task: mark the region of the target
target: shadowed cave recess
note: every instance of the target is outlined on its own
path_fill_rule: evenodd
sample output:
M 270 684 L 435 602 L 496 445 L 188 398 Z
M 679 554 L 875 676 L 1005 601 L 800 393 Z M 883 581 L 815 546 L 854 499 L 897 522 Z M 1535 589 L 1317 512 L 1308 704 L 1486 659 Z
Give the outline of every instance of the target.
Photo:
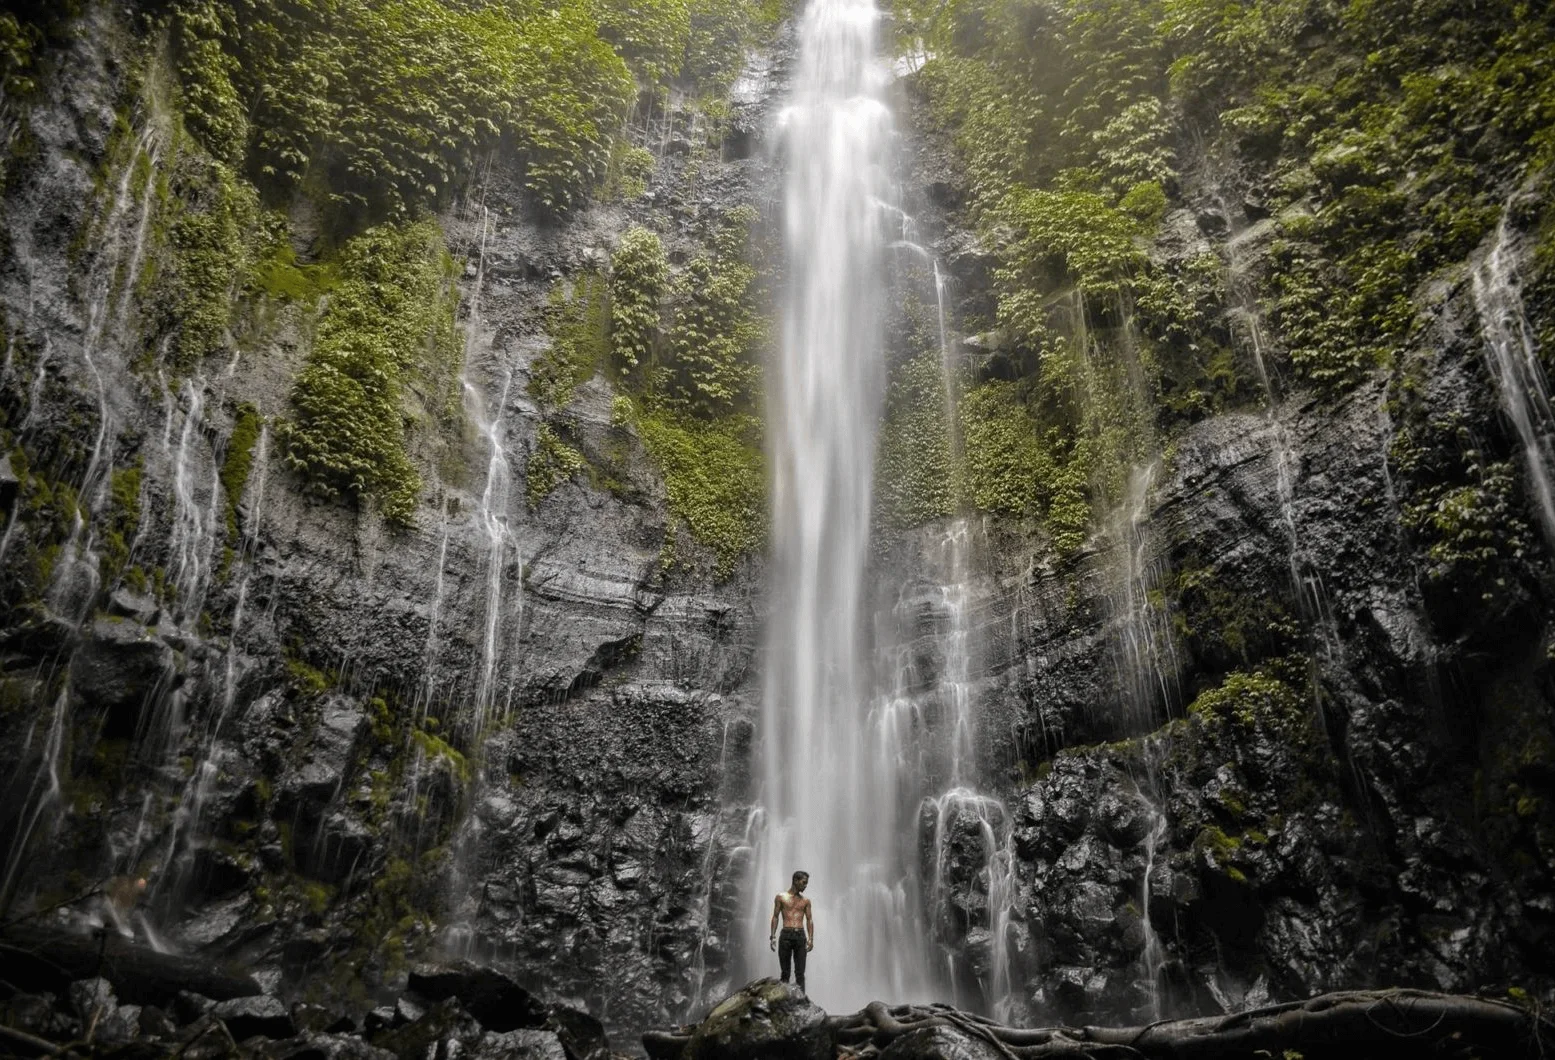
M 1148 1023 L 1394 987 L 1555 1006 L 1555 456 L 1555 13 L 1501 0 L 554 0 L 73 0 L 0 12 L 0 932 L 0 1023 L 39 1042 L 185 1043 L 179 1027 L 226 1028 L 184 1056 L 260 1038 L 362 1041 L 399 1055 L 603 1058 L 652 1028 L 695 1023 L 749 980 L 776 973 L 766 916 L 795 869 L 808 871 L 817 927 L 807 992 L 828 1013 L 937 1001 L 1010 1027 Z M 869 1034 L 906 1033 L 877 1008 Z

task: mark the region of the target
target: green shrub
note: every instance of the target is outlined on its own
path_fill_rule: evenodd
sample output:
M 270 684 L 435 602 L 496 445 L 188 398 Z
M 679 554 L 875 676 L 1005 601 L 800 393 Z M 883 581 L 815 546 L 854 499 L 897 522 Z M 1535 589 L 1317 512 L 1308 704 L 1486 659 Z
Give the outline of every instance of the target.
M 667 409 L 638 409 L 633 414 L 634 424 L 647 451 L 661 471 L 672 516 L 684 521 L 694 537 L 713 551 L 718 576 L 728 575 L 739 558 L 764 546 L 767 524 L 765 466 L 760 446 L 758 422 L 744 415 L 708 422 Z
M 1022 399 L 1019 384 L 1005 381 L 992 381 L 966 391 L 959 406 L 965 448 L 968 455 L 965 472 L 969 500 L 980 510 L 1020 516 L 1034 515 L 1048 507 L 1057 472 L 1051 451 L 1044 445 L 1041 427 Z
M 671 398 L 699 416 L 711 419 L 750 407 L 759 377 L 759 357 L 767 336 L 766 320 L 756 312 L 753 300 L 757 277 L 754 268 L 736 258 L 725 256 L 713 258 L 703 255 L 693 258 L 675 284 L 675 299 L 679 304 L 667 337 L 668 355 L 666 390 Z
M 544 319 L 552 344 L 534 361 L 527 390 L 544 410 L 564 409 L 571 401 L 575 388 L 589 379 L 606 366 L 610 347 L 610 305 L 606 280 L 600 273 L 590 270 L 571 280 L 558 282 L 550 291 Z
M 143 478 L 143 458 L 137 458 L 136 464 L 113 470 L 110 477 L 109 508 L 103 521 L 100 572 L 103 585 L 111 585 L 128 564 L 130 550 L 140 526 L 141 516 L 141 494 Z
M 536 427 L 535 442 L 526 467 L 526 501 L 531 508 L 537 507 L 557 486 L 587 469 L 588 464 L 581 452 L 561 440 L 549 424 L 541 423 Z
M 644 86 L 652 86 L 671 80 L 680 72 L 687 48 L 691 24 L 691 10 L 687 0 L 613 0 L 607 3 L 598 3 L 592 8 L 598 21 L 598 35 L 612 45 L 627 62 Z
M 231 81 L 239 62 L 224 46 L 238 30 L 233 10 L 217 0 L 184 0 L 173 9 L 173 52 L 180 85 L 186 126 L 215 159 L 229 166 L 240 166 L 246 152 L 249 128 L 244 103 Z
M 235 544 L 238 538 L 237 508 L 241 501 L 252 466 L 254 447 L 259 438 L 264 423 L 255 405 L 246 402 L 239 405 L 235 413 L 233 427 L 226 444 L 226 451 L 220 473 L 225 499 L 226 526 L 229 544 Z
M 316 341 L 291 393 L 295 417 L 276 426 L 288 463 L 321 492 L 373 499 L 391 521 L 406 523 L 412 518 L 422 480 L 406 453 L 406 385 L 410 380 L 456 375 L 459 352 L 454 330 L 450 265 L 435 223 L 423 222 L 408 227 L 380 226 L 349 242 L 341 252 L 339 284 L 319 325 Z
M 661 304 L 669 282 L 669 264 L 659 237 L 647 228 L 634 227 L 626 233 L 612 259 L 609 285 L 612 347 L 618 364 L 624 371 L 630 372 L 651 363 L 659 338 L 661 323 Z

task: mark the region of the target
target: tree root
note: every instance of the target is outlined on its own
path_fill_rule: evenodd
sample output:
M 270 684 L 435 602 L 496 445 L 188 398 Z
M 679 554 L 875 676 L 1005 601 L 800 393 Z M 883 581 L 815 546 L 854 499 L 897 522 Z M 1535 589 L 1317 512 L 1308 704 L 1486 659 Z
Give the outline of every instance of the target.
M 1300 1055 L 1307 1060 L 1408 1054 L 1450 1056 L 1543 1057 L 1545 1040 L 1555 1044 L 1555 1024 L 1541 1014 L 1502 1001 L 1408 989 L 1332 993 L 1229 1015 L 1167 1020 L 1136 1028 L 1077 1027 L 1015 1028 L 943 1005 L 889 1007 L 879 1001 L 852 1015 L 828 1017 L 841 1057 L 869 1060 L 908 1034 L 941 1027 L 985 1044 L 1004 1060 L 1071 1058 L 1090 1060 L 1203 1060 Z M 644 1035 L 644 1046 L 654 1060 L 677 1060 L 696 1028 L 688 1026 Z

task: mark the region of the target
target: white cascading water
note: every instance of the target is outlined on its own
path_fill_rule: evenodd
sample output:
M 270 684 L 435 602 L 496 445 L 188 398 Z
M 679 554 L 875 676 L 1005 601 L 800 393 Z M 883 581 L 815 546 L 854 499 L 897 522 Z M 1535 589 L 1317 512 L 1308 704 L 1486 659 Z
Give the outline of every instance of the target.
M 876 434 L 881 392 L 880 330 L 888 171 L 892 121 L 881 95 L 888 75 L 875 54 L 879 13 L 870 0 L 812 0 L 801 22 L 799 65 L 780 125 L 786 169 L 784 232 L 789 265 L 781 355 L 768 384 L 773 498 L 774 607 L 768 633 L 759 795 L 763 808 L 746 938 L 749 972 L 771 975 L 777 965 L 766 944 L 772 896 L 787 887 L 793 870 L 810 872 L 817 941 L 808 985 L 813 998 L 830 1011 L 850 1011 L 874 999 L 918 997 L 926 992 L 923 932 L 902 850 L 906 822 L 896 787 L 897 756 L 873 736 L 861 632 Z
M 1545 538 L 1555 548 L 1555 417 L 1539 352 L 1518 287 L 1511 229 L 1503 218 L 1490 252 L 1473 272 L 1473 293 L 1487 352 L 1487 360 L 1505 411 L 1515 428 L 1523 448 L 1530 489 Z

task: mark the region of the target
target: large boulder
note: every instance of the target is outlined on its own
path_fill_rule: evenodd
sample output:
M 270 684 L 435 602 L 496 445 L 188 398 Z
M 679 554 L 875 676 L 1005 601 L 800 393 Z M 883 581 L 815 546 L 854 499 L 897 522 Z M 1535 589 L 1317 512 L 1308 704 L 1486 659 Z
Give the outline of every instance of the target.
M 545 1006 L 514 981 L 496 970 L 465 961 L 449 964 L 424 964 L 416 966 L 409 975 L 408 990 L 429 1001 L 441 1001 L 456 997 L 465 1010 L 487 1029 L 501 1033 L 514 1030 L 538 1028 L 546 1024 L 549 1013 Z
M 795 987 L 772 978 L 755 980 L 716 1006 L 695 1029 L 681 1060 L 832 1060 L 835 1052 L 835 1032 L 827 1022 L 826 1013 Z
M 230 999 L 220 1002 L 212 1010 L 212 1014 L 225 1023 L 234 1040 L 241 1042 L 251 1037 L 260 1036 L 273 1039 L 286 1039 L 295 1035 L 297 1030 L 289 1010 L 278 998 L 266 995 Z

